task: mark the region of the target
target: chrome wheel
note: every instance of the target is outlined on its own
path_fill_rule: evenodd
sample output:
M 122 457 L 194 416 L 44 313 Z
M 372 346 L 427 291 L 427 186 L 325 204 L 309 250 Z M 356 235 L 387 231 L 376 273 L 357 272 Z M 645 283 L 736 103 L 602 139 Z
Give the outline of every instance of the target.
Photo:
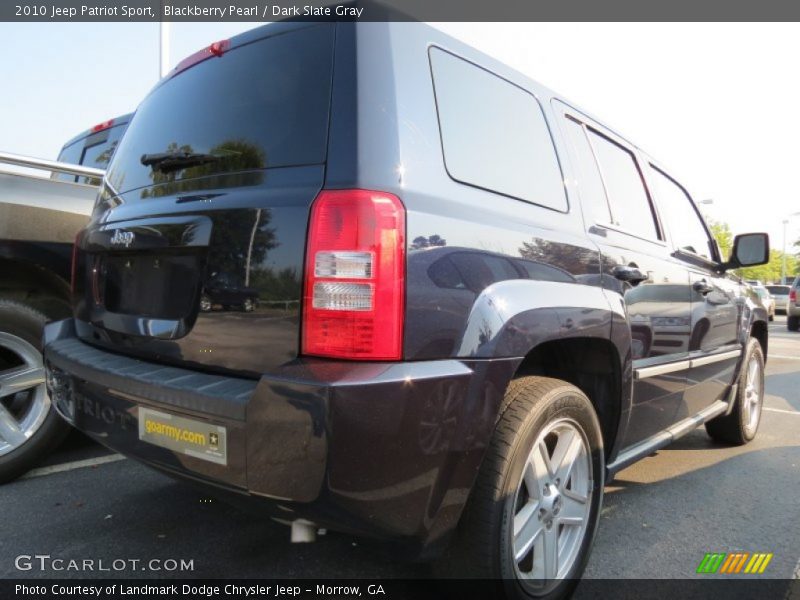
M 212 304 L 210 298 L 207 296 L 201 296 L 200 303 L 200 310 L 203 312 L 208 312 L 212 310 Z
M 38 430 L 47 417 L 50 407 L 50 401 L 45 388 L 45 375 L 42 356 L 38 349 L 23 339 L 10 333 L 0 332 L 0 457 L 17 449 L 30 439 Z
M 246 298 L 243 304 L 243 310 L 246 312 L 252 312 L 255 308 L 255 303 L 253 299 L 250 298 Z
M 747 366 L 747 370 L 743 402 L 744 422 L 747 433 L 752 436 L 757 429 L 760 420 L 763 397 L 763 383 L 761 363 L 756 355 L 752 355 Z
M 526 461 L 515 497 L 512 527 L 512 557 L 517 576 L 540 588 L 552 587 L 556 580 L 566 578 L 576 561 L 589 526 L 593 486 L 591 460 L 588 441 L 581 427 L 572 419 L 562 419 L 549 424 L 538 436 Z

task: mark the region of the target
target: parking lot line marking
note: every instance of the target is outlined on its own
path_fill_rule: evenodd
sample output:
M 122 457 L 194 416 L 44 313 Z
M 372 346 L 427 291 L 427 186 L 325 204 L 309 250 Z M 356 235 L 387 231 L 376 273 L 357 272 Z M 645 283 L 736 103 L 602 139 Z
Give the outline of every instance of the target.
M 764 407 L 763 410 L 768 411 L 781 413 L 797 415 L 800 415 L 800 411 L 796 411 L 780 409 L 772 408 L 768 407 Z
M 800 360 L 800 357 L 796 356 L 780 355 L 772 354 L 768 354 L 769 358 L 787 359 L 790 360 Z
M 34 469 L 23 475 L 20 479 L 34 478 L 81 468 L 85 468 L 115 462 L 127 458 L 119 453 L 95 458 L 80 460 Z

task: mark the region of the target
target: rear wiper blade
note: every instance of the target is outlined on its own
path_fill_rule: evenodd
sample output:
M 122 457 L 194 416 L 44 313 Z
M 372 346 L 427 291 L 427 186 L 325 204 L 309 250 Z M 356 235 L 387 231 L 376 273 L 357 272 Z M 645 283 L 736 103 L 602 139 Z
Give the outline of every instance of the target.
M 147 154 L 143 154 L 140 159 L 141 164 L 145 166 L 152 166 L 155 171 L 167 172 L 177 170 L 193 166 L 197 166 L 218 161 L 221 157 L 213 154 L 199 153 L 181 151 L 179 152 L 174 152 Z

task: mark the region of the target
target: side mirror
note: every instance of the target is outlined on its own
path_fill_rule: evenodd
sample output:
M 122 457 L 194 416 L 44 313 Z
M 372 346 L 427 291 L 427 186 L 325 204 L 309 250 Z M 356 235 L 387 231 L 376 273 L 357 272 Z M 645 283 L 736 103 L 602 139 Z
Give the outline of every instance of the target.
M 733 247 L 730 258 L 727 263 L 722 264 L 723 270 L 767 264 L 769 261 L 769 236 L 765 233 L 749 233 L 738 235 L 734 238 Z

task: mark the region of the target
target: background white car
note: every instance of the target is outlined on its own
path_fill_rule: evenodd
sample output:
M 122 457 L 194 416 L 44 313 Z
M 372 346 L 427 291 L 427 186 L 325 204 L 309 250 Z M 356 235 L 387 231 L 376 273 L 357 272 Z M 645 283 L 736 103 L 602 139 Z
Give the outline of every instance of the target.
M 753 286 L 754 291 L 757 293 L 766 311 L 767 309 L 769 321 L 773 321 L 776 313 L 776 302 L 765 286 Z
M 791 286 L 789 285 L 767 285 L 766 288 L 774 299 L 776 313 L 786 314 L 787 310 L 787 305 L 789 301 L 789 297 Z

